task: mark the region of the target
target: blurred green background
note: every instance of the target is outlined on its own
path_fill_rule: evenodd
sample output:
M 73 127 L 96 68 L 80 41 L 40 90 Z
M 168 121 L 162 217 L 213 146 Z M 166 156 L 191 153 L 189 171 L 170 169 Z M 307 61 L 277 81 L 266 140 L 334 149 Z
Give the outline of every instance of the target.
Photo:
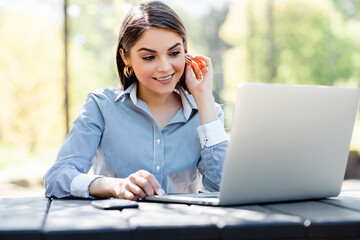
M 45 172 L 55 160 L 57 152 L 67 133 L 67 127 L 76 117 L 87 93 L 97 88 L 108 87 L 117 87 L 119 83 L 115 66 L 115 55 L 118 31 L 123 17 L 132 6 L 141 1 L 109 0 L 68 0 L 66 11 L 68 26 L 68 73 L 69 119 L 67 124 L 65 115 L 64 65 L 64 0 L 0 0 L 0 196 L 14 185 L 20 195 L 27 188 L 38 187 L 38 192 L 42 193 L 41 178 Z M 222 103 L 226 116 L 226 128 L 230 130 L 237 85 L 241 82 L 266 82 L 296 84 L 325 85 L 360 87 L 360 0 L 180 0 L 163 0 L 177 11 L 184 21 L 187 28 L 190 53 L 211 56 L 214 66 L 214 92 L 217 102 Z M 355 126 L 351 147 L 352 151 L 360 151 L 360 122 L 358 118 Z

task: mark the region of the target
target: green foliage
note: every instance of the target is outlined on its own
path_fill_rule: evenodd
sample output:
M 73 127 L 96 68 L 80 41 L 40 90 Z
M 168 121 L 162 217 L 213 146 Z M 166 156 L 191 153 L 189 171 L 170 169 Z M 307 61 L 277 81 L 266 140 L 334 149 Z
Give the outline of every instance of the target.
M 224 53 L 225 88 L 223 95 L 226 101 L 234 104 L 236 93 L 236 87 L 238 83 L 247 81 L 254 82 L 269 82 L 293 84 L 334 85 L 360 87 L 360 40 L 360 1 L 356 0 L 350 1 L 346 0 L 342 1 L 320 0 L 315 1 L 307 0 L 260 0 L 256 1 L 247 0 L 234 2 L 225 22 L 220 29 L 219 33 L 222 38 L 234 47 Z M 273 42 L 269 37 L 273 35 Z M 272 21 L 269 9 L 272 13 Z M 270 52 L 271 46 L 274 51 Z
M 0 51 L 2 55 L 0 59 L 0 97 L 2 105 L 0 111 L 0 128 L 1 142 L 15 143 L 21 146 L 27 146 L 30 151 L 35 151 L 39 144 L 53 144 L 59 141 L 59 137 L 63 137 L 62 125 L 63 119 L 61 107 L 62 91 L 60 81 L 62 76 L 61 69 L 62 60 L 61 53 L 61 41 L 59 37 L 58 25 L 45 21 L 44 16 L 40 15 L 35 10 L 32 12 L 22 12 L 5 15 L 2 15 L 2 20 L 0 23 L 0 36 L 2 36 L 2 42 L 0 45 Z
M 276 74 L 273 81 L 280 83 L 314 84 L 323 85 L 333 85 L 340 81 L 350 81 L 350 79 L 359 79 L 358 68 L 359 51 L 360 23 L 359 19 L 353 19 L 344 20 L 338 10 L 330 0 L 312 1 L 292 0 L 294 1 L 274 1 L 273 10 L 274 17 L 273 22 L 274 31 L 275 59 Z M 248 1 L 234 3 L 226 21 L 220 30 L 221 37 L 237 49 L 242 48 L 243 57 L 235 61 L 230 61 L 231 65 L 224 65 L 225 72 L 234 71 L 241 65 L 246 67 L 246 71 L 241 76 L 225 78 L 225 81 L 251 81 L 266 82 L 269 65 L 267 61 L 269 41 L 268 37 L 269 25 L 266 6 L 268 1 L 262 0 L 256 2 Z M 231 58 L 230 54 L 225 55 Z
M 68 10 L 69 18 L 69 69 L 70 89 L 69 93 L 70 99 L 70 123 L 75 119 L 79 112 L 80 107 L 84 101 L 88 93 L 98 88 L 111 86 L 115 87 L 119 85 L 115 62 L 117 37 L 121 22 L 130 5 L 119 0 L 115 1 L 93 0 L 89 1 L 73 0 L 69 2 Z
M 349 86 L 360 86 L 360 0 L 258 0 L 230 1 L 223 0 L 222 4 L 212 5 L 215 1 L 166 0 L 167 3 L 177 11 L 184 21 L 188 32 L 189 52 L 212 57 L 214 69 L 214 94 L 218 102 L 227 104 L 224 109 L 227 117 L 226 125 L 231 127 L 232 111 L 238 83 L 246 81 Z M 19 4 L 9 1 L 0 7 L 0 34 L 1 38 L 0 79 L 0 149 L 16 145 L 27 148 L 31 152 L 36 152 L 40 148 L 58 148 L 65 136 L 63 96 L 63 33 L 62 2 L 33 0 L 32 4 L 23 4 L 27 1 L 17 0 Z M 119 28 L 123 17 L 133 4 L 142 1 L 108 0 L 68 0 L 69 34 L 69 67 L 70 123 L 78 115 L 80 107 L 89 92 L 98 88 L 119 85 L 115 62 L 115 53 Z M 269 5 L 270 1 L 273 14 L 272 22 L 269 19 Z M 52 10 L 52 15 L 44 14 L 44 9 Z M 204 7 L 195 11 L 189 8 L 199 6 Z M 0 167 L 8 163 L 0 162 Z M 274 50 L 271 56 L 271 46 Z

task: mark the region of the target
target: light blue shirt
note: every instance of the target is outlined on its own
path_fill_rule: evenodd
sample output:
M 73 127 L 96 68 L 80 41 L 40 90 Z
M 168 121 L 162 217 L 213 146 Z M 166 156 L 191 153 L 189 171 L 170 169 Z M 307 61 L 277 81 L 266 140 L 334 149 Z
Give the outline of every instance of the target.
M 219 120 L 201 125 L 195 101 L 191 94 L 187 94 L 179 84 L 175 90 L 181 97 L 182 107 L 170 121 L 161 131 L 152 116 L 147 104 L 136 97 L 136 83 L 125 90 L 107 88 L 98 90 L 89 94 L 77 118 L 73 123 L 72 129 L 66 138 L 58 154 L 56 161 L 46 174 L 43 179 L 47 197 L 80 197 L 89 198 L 89 186 L 94 179 L 105 176 L 124 178 L 141 169 L 147 170 L 154 175 L 166 193 L 179 192 L 183 193 L 196 192 L 203 186 L 210 191 L 218 191 L 220 183 L 224 159 L 228 143 L 223 124 L 224 115 L 220 105 L 215 105 Z M 87 174 L 92 166 L 94 174 Z

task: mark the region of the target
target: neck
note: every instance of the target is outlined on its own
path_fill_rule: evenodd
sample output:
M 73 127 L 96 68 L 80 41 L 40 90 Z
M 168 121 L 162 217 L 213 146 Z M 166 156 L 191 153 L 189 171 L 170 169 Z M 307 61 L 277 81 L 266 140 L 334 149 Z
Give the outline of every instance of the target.
M 175 101 L 177 101 L 177 97 L 175 92 L 172 92 L 168 94 L 157 94 L 153 92 L 145 91 L 147 90 L 140 88 L 142 87 L 138 85 L 137 92 L 137 97 L 146 103 L 150 109 L 155 109 L 153 108 L 161 109 L 167 107 L 167 106 Z
M 153 118 L 156 122 L 161 131 L 177 113 L 181 107 L 181 100 L 179 95 L 173 91 L 167 94 L 158 94 L 151 91 L 145 91 L 147 90 L 140 87 L 137 93 L 138 98 L 142 100 L 146 103 L 150 110 Z

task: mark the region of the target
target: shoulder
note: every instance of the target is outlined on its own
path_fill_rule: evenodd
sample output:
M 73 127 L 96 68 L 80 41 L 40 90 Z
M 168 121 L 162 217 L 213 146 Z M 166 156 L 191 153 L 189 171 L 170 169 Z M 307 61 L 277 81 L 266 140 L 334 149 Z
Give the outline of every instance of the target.
M 120 95 L 121 96 L 123 93 L 122 89 L 118 88 L 100 88 L 102 89 L 97 89 L 93 91 L 88 94 L 84 104 L 83 103 L 83 108 L 87 109 L 91 109 L 90 110 L 95 108 L 99 109 L 103 109 L 110 106 L 114 105 L 114 104 Z
M 119 96 L 120 96 L 125 92 L 120 88 L 100 88 L 102 89 L 97 89 L 93 91 L 88 94 L 88 98 L 91 98 L 98 102 L 106 101 L 115 102 Z

